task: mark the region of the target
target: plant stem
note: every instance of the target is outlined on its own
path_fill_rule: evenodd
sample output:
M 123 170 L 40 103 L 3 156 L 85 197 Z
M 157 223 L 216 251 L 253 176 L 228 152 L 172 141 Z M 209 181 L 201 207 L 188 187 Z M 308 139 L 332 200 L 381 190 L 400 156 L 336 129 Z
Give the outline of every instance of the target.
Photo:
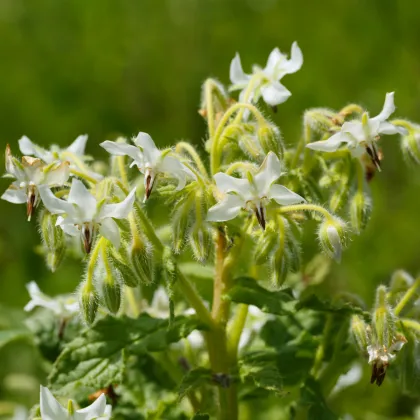
M 420 286 L 420 277 L 415 280 L 415 281 L 407 291 L 398 303 L 394 310 L 394 313 L 397 317 L 410 302 L 415 297 L 419 290 Z
M 97 184 L 98 181 L 94 178 L 90 176 L 83 172 L 73 169 L 70 170 L 70 171 L 72 174 L 77 176 L 93 184 Z
M 213 137 L 215 129 L 215 119 L 213 103 L 212 94 L 213 89 L 214 85 L 212 80 L 208 79 L 206 82 L 205 87 L 206 103 L 207 119 L 209 134 L 210 138 Z
M 281 214 L 282 213 L 300 211 L 314 211 L 319 213 L 323 215 L 327 220 L 331 220 L 333 216 L 325 209 L 322 207 L 317 205 L 311 204 L 298 204 L 296 205 L 282 206 L 280 209 Z
M 245 325 L 248 313 L 248 305 L 244 304 L 238 304 L 236 310 L 235 316 L 230 327 L 228 331 L 228 335 L 229 339 L 228 344 L 228 351 L 230 359 L 232 364 L 236 363 L 237 359 L 237 356 L 241 335 Z
M 201 174 L 202 175 L 206 178 L 208 178 L 208 173 L 206 168 L 198 153 L 192 145 L 186 142 L 181 142 L 177 143 L 175 151 L 179 153 L 183 150 L 188 153 L 193 160 Z

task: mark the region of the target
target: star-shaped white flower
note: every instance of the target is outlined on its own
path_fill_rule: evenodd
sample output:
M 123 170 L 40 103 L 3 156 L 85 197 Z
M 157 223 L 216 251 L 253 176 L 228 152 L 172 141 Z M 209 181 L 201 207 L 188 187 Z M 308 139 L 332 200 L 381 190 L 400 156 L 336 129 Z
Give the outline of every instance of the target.
M 98 229 L 99 233 L 111 241 L 117 249 L 120 243 L 120 234 L 118 226 L 113 219 L 126 219 L 132 209 L 135 199 L 135 188 L 130 192 L 124 200 L 119 203 L 106 204 L 102 201 L 98 203 L 97 199 L 93 196 L 81 181 L 77 179 L 73 179 L 67 201 L 57 198 L 48 187 L 43 186 L 39 188 L 40 195 L 45 206 L 52 214 L 60 214 L 61 216 L 57 218 L 57 225 L 61 226 L 64 232 L 72 236 L 81 235 L 84 246 L 86 252 L 89 253 L 96 230 Z
M 70 400 L 67 409 L 62 406 L 55 398 L 48 388 L 41 386 L 40 389 L 40 408 L 42 420 L 92 420 L 102 418 L 106 416 L 105 418 L 109 418 L 110 409 L 107 407 L 105 394 L 101 394 L 91 405 L 83 409 L 74 410 L 73 402 Z
M 50 164 L 51 163 L 61 161 L 61 162 L 66 161 L 70 162 L 70 169 L 76 169 L 85 171 L 88 175 L 97 180 L 101 180 L 102 176 L 86 168 L 84 162 L 86 159 L 85 152 L 86 144 L 88 139 L 88 135 L 80 135 L 66 148 L 61 148 L 56 145 L 52 145 L 49 150 L 46 149 L 32 142 L 28 137 L 24 136 L 18 141 L 20 150 L 25 156 L 33 156 L 40 159 L 46 163 Z
M 66 296 L 57 296 L 54 298 L 48 296 L 41 292 L 37 284 L 33 281 L 25 285 L 28 291 L 31 299 L 24 308 L 25 311 L 30 311 L 37 307 L 43 307 L 50 310 L 59 317 L 64 318 L 69 318 L 74 314 L 79 312 L 79 306 L 78 302 L 75 297 L 70 295 Z
M 262 228 L 265 229 L 265 207 L 271 200 L 275 200 L 279 205 L 288 205 L 305 202 L 302 197 L 283 186 L 273 183 L 282 175 L 282 169 L 281 164 L 278 158 L 273 152 L 269 152 L 263 163 L 258 171 L 255 175 L 248 173 L 246 179 L 235 178 L 224 173 L 217 173 L 214 176 L 218 190 L 225 195 L 221 201 L 209 209 L 207 217 L 208 221 L 218 222 L 231 220 L 240 214 L 241 209 L 246 209 L 255 212 L 258 220 Z
M 376 116 L 370 119 L 368 113 L 363 114 L 361 120 L 355 120 L 344 123 L 340 131 L 326 140 L 309 143 L 306 147 L 314 150 L 326 152 L 333 152 L 337 150 L 344 144 L 351 152 L 354 157 L 360 157 L 367 152 L 376 166 L 380 169 L 380 161 L 377 152 L 375 143 L 382 134 L 389 135 L 398 133 L 402 134 L 406 134 L 406 130 L 387 121 L 391 114 L 395 111 L 394 98 L 394 92 L 386 94 L 385 102 L 382 111 Z
M 5 155 L 7 176 L 16 179 L 3 194 L 1 198 L 12 203 L 18 204 L 27 203 L 27 212 L 28 220 L 30 220 L 34 209 L 37 205 L 39 201 L 39 190 L 40 186 L 49 187 L 61 186 L 66 182 L 70 175 L 68 162 L 55 163 L 48 165 L 45 164 L 38 158 L 23 156 L 21 162 L 12 156 L 10 146 L 7 144 Z
M 156 146 L 150 135 L 141 131 L 133 141 L 137 146 L 117 142 L 107 141 L 99 144 L 112 155 L 121 156 L 127 155 L 133 159 L 132 165 L 136 165 L 144 175 L 145 196 L 144 201 L 148 199 L 152 191 L 155 180 L 161 174 L 166 174 L 178 179 L 177 191 L 185 187 L 188 178 L 195 179 L 195 176 L 189 168 L 188 168 L 175 157 L 169 155 L 170 151 L 161 152 Z
M 231 90 L 241 90 L 239 98 L 241 102 L 245 100 L 257 102 L 261 96 L 267 104 L 274 107 L 284 102 L 291 96 L 291 92 L 279 82 L 283 76 L 297 72 L 301 67 L 303 63 L 303 56 L 298 44 L 294 42 L 291 49 L 291 56 L 289 60 L 277 47 L 270 53 L 267 64 L 263 69 L 257 66 L 253 66 L 253 74 L 249 75 L 243 71 L 239 54 L 237 53 L 231 63 L 230 68 L 230 79 L 232 83 Z M 244 95 L 250 83 L 253 83 L 251 97 L 244 99 Z

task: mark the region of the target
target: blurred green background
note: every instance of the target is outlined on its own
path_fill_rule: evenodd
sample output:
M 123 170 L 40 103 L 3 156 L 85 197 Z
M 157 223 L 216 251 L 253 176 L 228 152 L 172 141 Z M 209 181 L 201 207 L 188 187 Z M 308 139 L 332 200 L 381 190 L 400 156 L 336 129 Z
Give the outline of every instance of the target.
M 54 143 L 65 146 L 82 133 L 89 134 L 88 153 L 106 160 L 106 154 L 97 144 L 120 134 L 131 136 L 141 130 L 150 133 L 159 145 L 168 145 L 179 139 L 187 139 L 202 147 L 205 134 L 205 124 L 197 112 L 202 82 L 210 75 L 228 84 L 229 64 L 236 51 L 240 52 L 245 71 L 254 63 L 264 64 L 269 52 L 276 46 L 286 53 L 296 39 L 304 53 L 304 66 L 297 74 L 288 76 L 282 81 L 293 94 L 272 118 L 280 125 L 287 143 L 294 143 L 300 135 L 304 109 L 311 107 L 339 108 L 350 102 L 362 103 L 374 116 L 382 107 L 386 91 L 396 91 L 397 115 L 420 122 L 420 5 L 418 0 L 326 0 L 322 1 L 298 0 L 0 0 L 0 149 L 10 142 L 13 151 L 18 151 L 17 140 L 24 134 L 40 145 Z M 372 221 L 364 235 L 353 239 L 340 265 L 335 265 L 331 288 L 356 291 L 370 304 L 376 285 L 387 282 L 392 271 L 402 267 L 416 275 L 420 267 L 419 205 L 420 199 L 420 170 L 404 164 L 397 137 L 388 137 L 382 143 L 385 156 L 382 173 L 376 176 L 371 185 L 374 202 Z M 0 304 L 21 308 L 29 299 L 24 284 L 34 279 L 49 294 L 69 292 L 78 284 L 82 267 L 69 260 L 54 274 L 47 272 L 42 259 L 33 252 L 39 238 L 33 223 L 26 223 L 24 207 L 0 201 Z M 1 180 L 1 190 L 6 189 L 9 180 Z

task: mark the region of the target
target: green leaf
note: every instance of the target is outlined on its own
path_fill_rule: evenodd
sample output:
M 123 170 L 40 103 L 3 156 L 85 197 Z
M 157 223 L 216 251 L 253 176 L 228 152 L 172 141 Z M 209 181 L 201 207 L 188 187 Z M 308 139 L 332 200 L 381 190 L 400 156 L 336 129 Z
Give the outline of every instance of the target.
M 237 303 L 243 303 L 256 306 L 264 312 L 280 315 L 291 314 L 294 312 L 295 301 L 291 294 L 286 291 L 270 291 L 260 286 L 254 278 L 246 277 L 240 277 L 235 280 L 233 286 L 225 296 L 223 297 Z
M 1 348 L 12 342 L 22 340 L 28 340 L 30 341 L 32 336 L 28 330 L 22 328 L 22 329 L 5 330 L 1 331 L 0 332 L 0 348 Z
M 266 390 L 274 392 L 280 396 L 283 392 L 283 382 L 276 363 L 278 355 L 274 352 L 257 352 L 246 355 L 243 359 L 239 361 L 239 375 L 242 381 L 252 380 L 255 386 Z
M 179 399 L 180 400 L 186 396 L 190 392 L 204 385 L 212 382 L 212 373 L 210 369 L 202 368 L 204 367 L 200 367 L 195 369 L 190 370 L 183 378 L 178 391 Z
M 350 302 L 344 302 L 342 301 L 335 303 L 331 301 L 327 301 L 321 300 L 316 294 L 311 294 L 306 296 L 301 297 L 300 301 L 296 304 L 296 310 L 305 309 L 310 309 L 315 310 L 321 312 L 328 312 L 342 315 L 346 316 L 354 314 L 358 314 L 369 318 L 370 314 L 364 311 L 361 307 L 357 306 Z
M 332 412 L 328 407 L 322 394 L 320 386 L 318 382 L 316 382 L 314 378 L 310 377 L 307 380 L 301 390 L 301 397 L 300 404 L 303 406 L 308 406 L 309 408 L 307 418 L 309 420 L 338 420 L 339 417 Z
M 90 328 L 84 331 L 81 336 L 75 339 L 67 345 L 55 363 L 49 378 L 52 388 L 63 394 L 71 394 L 80 387 L 85 387 L 97 389 L 121 382 L 125 357 L 132 355 L 140 355 L 146 352 L 164 351 L 169 345 L 189 335 L 195 329 L 203 329 L 204 327 L 196 317 L 176 317 L 169 329 L 168 320 L 152 318 L 144 313 L 137 319 L 125 317 L 117 318 L 110 316 L 100 319 Z

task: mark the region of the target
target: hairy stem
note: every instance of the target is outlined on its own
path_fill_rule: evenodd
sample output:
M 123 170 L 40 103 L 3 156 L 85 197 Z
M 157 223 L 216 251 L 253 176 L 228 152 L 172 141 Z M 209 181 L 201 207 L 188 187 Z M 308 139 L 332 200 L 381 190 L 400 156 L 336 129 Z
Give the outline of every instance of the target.
M 401 299 L 396 306 L 394 310 L 394 314 L 397 316 L 401 315 L 400 314 L 404 309 L 417 295 L 419 291 L 420 287 L 420 277 L 415 280 L 415 281 L 407 291 Z
M 319 213 L 323 215 L 327 220 L 331 220 L 333 217 L 327 210 L 320 206 L 312 204 L 296 204 L 298 205 L 294 205 L 284 206 L 280 208 L 280 212 L 283 213 L 289 212 L 304 211 L 314 211 Z

